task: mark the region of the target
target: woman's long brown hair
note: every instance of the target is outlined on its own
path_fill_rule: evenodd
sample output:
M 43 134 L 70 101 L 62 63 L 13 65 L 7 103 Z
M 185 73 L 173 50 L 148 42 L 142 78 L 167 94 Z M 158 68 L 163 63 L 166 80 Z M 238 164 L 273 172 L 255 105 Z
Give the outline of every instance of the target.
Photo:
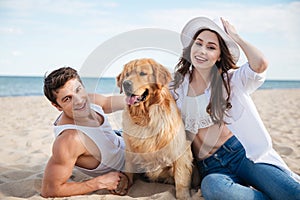
M 235 64 L 227 46 L 225 42 L 220 35 L 216 32 L 212 30 L 208 29 L 202 29 L 197 32 L 194 36 L 189 46 L 184 49 L 181 57 L 175 68 L 175 75 L 171 87 L 174 91 L 178 88 L 183 81 L 186 74 L 189 73 L 189 82 L 191 82 L 193 78 L 192 74 L 195 68 L 191 64 L 190 58 L 190 54 L 191 48 L 198 35 L 202 32 L 206 30 L 210 31 L 216 34 L 220 45 L 221 54 L 220 57 L 221 59 L 214 64 L 216 65 L 212 67 L 210 75 L 211 75 L 211 81 L 210 86 L 211 90 L 211 94 L 209 103 L 206 108 L 207 113 L 209 113 L 214 123 L 221 124 L 224 120 L 225 111 L 231 108 L 231 103 L 229 102 L 231 90 L 229 81 L 228 72 L 229 69 L 234 69 L 238 68 Z M 227 95 L 223 95 L 225 89 Z M 193 68 L 190 71 L 190 66 Z

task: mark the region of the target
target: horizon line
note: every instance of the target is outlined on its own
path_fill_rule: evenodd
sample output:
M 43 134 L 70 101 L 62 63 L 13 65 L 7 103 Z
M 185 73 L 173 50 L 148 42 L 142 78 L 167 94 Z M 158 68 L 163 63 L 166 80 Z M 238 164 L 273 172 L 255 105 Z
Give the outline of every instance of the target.
M 42 78 L 45 76 L 41 75 L 1 75 L 0 73 L 0 77 L 24 77 L 31 78 L 29 77 L 36 78 L 34 77 L 38 78 Z M 300 77 L 299 79 L 289 78 L 266 78 L 266 80 L 271 81 L 300 81 Z M 82 78 L 98 78 L 100 77 L 86 76 L 79 76 Z M 99 78 L 114 78 L 115 80 L 116 76 L 111 76 L 104 76 Z

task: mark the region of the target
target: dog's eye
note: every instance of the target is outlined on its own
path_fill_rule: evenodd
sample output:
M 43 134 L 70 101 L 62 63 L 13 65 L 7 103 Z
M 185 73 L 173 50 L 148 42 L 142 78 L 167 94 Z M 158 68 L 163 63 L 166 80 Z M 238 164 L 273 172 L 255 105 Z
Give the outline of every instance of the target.
M 148 74 L 144 72 L 140 72 L 140 76 L 144 76 Z
M 128 71 L 126 74 L 126 78 L 127 77 L 130 75 Z

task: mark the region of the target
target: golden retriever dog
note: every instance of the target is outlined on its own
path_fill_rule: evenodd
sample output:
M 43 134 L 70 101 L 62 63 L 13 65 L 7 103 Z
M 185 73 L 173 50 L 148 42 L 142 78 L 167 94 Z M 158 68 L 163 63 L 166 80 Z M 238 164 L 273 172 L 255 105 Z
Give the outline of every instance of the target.
M 171 74 L 166 68 L 152 59 L 138 59 L 125 64 L 123 71 L 117 77 L 117 83 L 121 93 L 125 92 L 127 105 L 124 110 L 122 117 L 123 135 L 126 145 L 126 160 L 125 169 L 132 182 L 133 173 L 143 173 L 152 181 L 162 181 L 166 183 L 175 183 L 176 194 L 176 198 L 181 199 L 190 199 L 190 189 L 192 170 L 192 155 L 190 143 L 187 139 L 180 113 L 172 96 L 167 86 L 171 80 Z

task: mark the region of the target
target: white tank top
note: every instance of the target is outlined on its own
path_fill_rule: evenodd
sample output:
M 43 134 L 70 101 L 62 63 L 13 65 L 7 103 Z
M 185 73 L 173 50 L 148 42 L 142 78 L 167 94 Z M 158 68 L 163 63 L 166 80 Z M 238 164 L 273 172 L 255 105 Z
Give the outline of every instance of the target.
M 104 112 L 100 106 L 91 103 L 91 108 L 105 119 L 102 125 L 98 127 L 92 127 L 82 126 L 71 124 L 62 125 L 58 126 L 54 125 L 54 129 L 55 137 L 61 134 L 64 130 L 71 129 L 79 130 L 91 139 L 96 145 L 101 155 L 101 162 L 96 168 L 91 170 L 83 168 L 76 166 L 75 167 L 84 173 L 91 176 L 95 177 L 110 172 L 108 171 L 116 170 L 118 171 L 123 170 L 125 161 L 124 153 L 125 151 L 125 144 L 123 138 L 119 136 L 113 131 L 111 126 Z
M 210 116 L 206 111 L 206 108 L 208 104 L 208 100 L 205 94 L 204 94 L 193 97 L 188 96 L 184 96 L 183 102 L 181 110 L 182 116 L 185 126 L 185 130 L 186 130 L 194 134 L 198 134 L 198 129 L 208 127 L 214 124 Z

